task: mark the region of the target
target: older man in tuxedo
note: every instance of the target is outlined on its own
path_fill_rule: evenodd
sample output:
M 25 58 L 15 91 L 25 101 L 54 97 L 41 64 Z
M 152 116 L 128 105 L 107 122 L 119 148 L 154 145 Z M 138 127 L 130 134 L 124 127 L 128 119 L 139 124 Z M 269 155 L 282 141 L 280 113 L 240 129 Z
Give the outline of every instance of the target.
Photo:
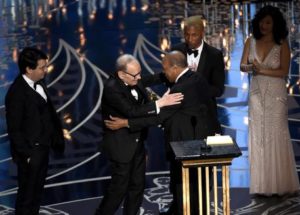
M 220 97 L 224 91 L 224 82 L 225 78 L 224 65 L 223 55 L 221 51 L 207 44 L 203 39 L 205 31 L 205 28 L 203 20 L 200 16 L 192 16 L 184 19 L 184 36 L 185 42 L 172 46 L 172 50 L 176 50 L 182 52 L 187 58 L 188 67 L 193 71 L 201 74 L 207 81 L 209 85 L 209 91 L 212 96 L 212 101 L 210 105 L 209 112 L 211 119 L 214 123 L 214 127 L 215 133 L 221 133 L 221 127 L 218 121 L 216 99 L 216 97 Z
M 40 50 L 33 48 L 24 48 L 19 56 L 18 63 L 20 74 L 15 80 L 9 89 L 5 100 L 7 128 L 10 142 L 12 158 L 17 163 L 18 183 L 18 189 L 15 215 L 38 215 L 42 196 L 43 189 L 47 172 L 49 156 L 49 149 L 51 148 L 58 152 L 64 152 L 64 139 L 60 121 L 52 104 L 45 85 L 42 81 L 47 72 L 47 56 Z
M 109 120 L 105 121 L 106 126 L 112 129 L 121 129 L 125 127 L 129 127 L 130 131 L 134 132 L 146 127 L 159 124 L 163 124 L 165 136 L 167 157 L 170 161 L 170 171 L 171 181 L 170 186 L 173 197 L 173 203 L 168 213 L 171 214 L 183 214 L 182 203 L 182 185 L 181 166 L 179 162 L 175 160 L 169 144 L 172 141 L 179 141 L 200 139 L 204 139 L 209 135 L 213 135 L 215 131 L 212 122 L 208 113 L 208 104 L 211 99 L 211 95 L 209 91 L 209 86 L 205 78 L 203 78 L 201 74 L 195 73 L 188 68 L 185 56 L 180 52 L 174 51 L 164 56 L 162 63 L 165 75 L 169 82 L 173 83 L 173 85 L 169 92 L 174 93 L 179 92 L 183 93 L 184 97 L 180 104 L 162 108 L 160 113 L 156 116 L 150 116 L 139 118 L 120 119 L 119 117 L 113 117 Z M 192 192 L 191 199 L 192 214 L 199 213 L 197 196 L 197 192 Z M 192 174 L 190 185 L 195 187 L 191 191 L 197 191 L 197 174 Z
M 143 143 L 147 135 L 147 129 L 145 128 L 134 131 L 130 131 L 128 127 L 117 130 L 111 130 L 104 127 L 103 146 L 103 152 L 108 155 L 111 165 L 111 169 L 112 179 L 105 195 L 95 214 L 108 215 L 113 215 L 118 208 L 124 198 L 123 214 L 130 215 L 136 215 L 142 202 L 143 198 L 145 175 L 145 152 Z M 179 93 L 170 95 L 166 94 L 160 99 L 154 102 L 149 101 L 144 83 L 155 83 L 155 77 L 151 77 L 146 82 L 141 82 L 141 68 L 139 63 L 132 55 L 126 54 L 118 58 L 116 64 L 116 73 L 110 77 L 105 84 L 102 101 L 102 113 L 104 120 L 108 120 L 112 116 L 127 118 L 145 117 L 157 115 L 162 107 L 168 105 L 179 104 L 183 94 Z

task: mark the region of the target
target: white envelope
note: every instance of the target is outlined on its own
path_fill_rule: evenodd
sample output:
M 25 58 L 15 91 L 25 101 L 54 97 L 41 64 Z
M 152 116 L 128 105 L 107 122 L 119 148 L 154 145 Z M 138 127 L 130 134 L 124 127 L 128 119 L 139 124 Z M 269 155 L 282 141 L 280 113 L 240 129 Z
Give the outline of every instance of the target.
M 233 144 L 233 142 L 232 138 L 228 135 L 218 135 L 216 136 L 208 136 L 207 139 L 207 145 L 228 145 Z

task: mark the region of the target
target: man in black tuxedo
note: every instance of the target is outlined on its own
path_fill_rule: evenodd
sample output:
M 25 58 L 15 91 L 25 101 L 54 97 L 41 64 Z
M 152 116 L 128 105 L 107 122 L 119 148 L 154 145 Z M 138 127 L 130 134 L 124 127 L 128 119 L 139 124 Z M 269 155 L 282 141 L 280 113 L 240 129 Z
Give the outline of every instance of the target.
M 183 214 L 182 203 L 182 179 L 181 166 L 179 162 L 175 160 L 172 152 L 169 143 L 173 141 L 183 141 L 188 140 L 203 139 L 210 135 L 214 135 L 214 130 L 212 122 L 208 113 L 208 109 L 207 102 L 209 102 L 211 98 L 211 94 L 209 92 L 209 86 L 206 80 L 199 73 L 195 73 L 188 68 L 185 56 L 180 52 L 174 51 L 164 56 L 162 63 L 165 75 L 169 82 L 173 83 L 173 85 L 169 92 L 173 93 L 182 92 L 185 98 L 179 104 L 162 108 L 158 116 L 148 116 L 140 118 L 121 119 L 118 117 L 112 117 L 111 120 L 105 120 L 106 126 L 113 130 L 118 129 L 122 130 L 125 127 L 129 127 L 131 132 L 136 132 L 145 127 L 159 124 L 163 124 L 166 143 L 166 148 L 167 156 L 170 161 L 170 168 L 171 182 L 170 186 L 173 197 L 173 202 L 172 207 L 169 212 L 169 214 Z M 199 214 L 197 196 L 197 192 L 196 192 L 191 195 L 191 202 L 192 214 Z M 191 177 L 191 186 L 197 191 L 197 174 L 196 177 Z
M 18 179 L 18 189 L 15 215 L 38 215 L 40 206 L 43 189 L 47 172 L 49 157 L 49 149 L 52 148 L 58 152 L 64 152 L 64 139 L 61 124 L 54 108 L 52 104 L 45 85 L 41 81 L 47 73 L 47 56 L 42 52 L 34 48 L 24 48 L 19 56 L 18 63 L 20 74 L 15 80 L 9 89 L 5 99 L 7 129 L 10 142 L 12 158 L 17 165 Z
M 143 200 L 143 196 L 145 177 L 145 152 L 143 143 L 147 135 L 147 128 L 132 132 L 127 127 L 115 131 L 110 129 L 104 128 L 103 145 L 103 152 L 108 155 L 111 165 L 112 179 L 105 195 L 95 214 L 109 215 L 113 215 L 118 208 L 124 198 L 123 214 L 130 215 L 136 215 Z M 150 102 L 148 98 L 144 84 L 140 81 L 141 77 L 141 67 L 137 60 L 131 55 L 125 54 L 118 58 L 116 64 L 116 73 L 109 78 L 105 84 L 102 100 L 102 113 L 104 120 L 108 120 L 113 116 L 126 118 L 147 117 L 145 116 L 157 115 L 160 110 L 163 106 L 177 104 L 183 99 L 181 93 L 171 95 L 167 94 L 155 102 Z M 153 81 L 148 81 L 149 84 Z
M 192 16 L 184 19 L 184 36 L 185 42 L 172 46 L 172 50 L 177 50 L 183 53 L 187 57 L 187 61 L 188 65 L 191 70 L 201 74 L 208 81 L 209 87 L 209 91 L 212 96 L 212 101 L 210 105 L 210 109 L 209 113 L 214 124 L 215 133 L 221 133 L 221 127 L 218 121 L 216 99 L 216 97 L 220 97 L 224 91 L 224 82 L 225 78 L 224 65 L 223 55 L 221 51 L 209 45 L 203 40 L 204 34 L 204 24 L 201 16 Z
M 201 16 L 192 16 L 184 19 L 184 36 L 185 42 L 172 46 L 172 50 L 177 50 L 183 53 L 187 58 L 187 62 L 190 69 L 195 72 L 202 74 L 204 78 L 208 81 L 209 87 L 209 91 L 212 96 L 212 98 L 208 105 L 209 109 L 209 113 L 210 119 L 213 124 L 214 133 L 221 134 L 221 126 L 218 120 L 217 106 L 216 101 L 216 97 L 220 97 L 224 91 L 224 82 L 225 78 L 224 65 L 223 55 L 221 51 L 207 44 L 203 39 L 205 31 L 204 24 Z M 202 172 L 203 179 L 202 180 L 204 186 L 205 182 L 204 172 Z M 206 196 L 204 196 L 203 201 L 204 203 Z

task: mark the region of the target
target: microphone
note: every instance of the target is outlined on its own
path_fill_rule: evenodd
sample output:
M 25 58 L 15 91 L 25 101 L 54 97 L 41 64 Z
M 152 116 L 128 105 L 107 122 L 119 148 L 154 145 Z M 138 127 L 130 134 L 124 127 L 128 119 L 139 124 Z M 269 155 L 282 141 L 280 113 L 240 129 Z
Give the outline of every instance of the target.
M 193 139 L 196 139 L 196 132 L 197 118 L 194 116 L 192 116 L 191 119 L 191 124 L 193 128 Z

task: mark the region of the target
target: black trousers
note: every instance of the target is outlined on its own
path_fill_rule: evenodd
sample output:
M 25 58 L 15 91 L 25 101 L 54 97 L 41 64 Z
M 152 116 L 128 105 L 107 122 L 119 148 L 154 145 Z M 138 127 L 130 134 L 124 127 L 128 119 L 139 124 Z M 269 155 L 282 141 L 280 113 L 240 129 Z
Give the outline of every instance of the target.
M 111 161 L 111 167 L 112 177 L 109 186 L 105 195 L 96 212 L 96 215 L 112 215 L 116 212 L 124 198 L 123 213 L 125 215 L 135 215 L 137 214 L 142 203 L 145 183 L 145 151 L 144 147 L 142 143 L 140 143 L 131 161 L 127 163 L 122 163 L 114 161 Z
M 49 158 L 49 147 L 40 145 L 38 146 L 34 146 L 29 163 L 25 157 L 18 160 L 17 164 L 18 180 L 18 189 L 16 202 L 15 209 L 16 209 L 15 214 L 18 215 L 38 215 L 44 186 L 45 180 L 47 173 Z

